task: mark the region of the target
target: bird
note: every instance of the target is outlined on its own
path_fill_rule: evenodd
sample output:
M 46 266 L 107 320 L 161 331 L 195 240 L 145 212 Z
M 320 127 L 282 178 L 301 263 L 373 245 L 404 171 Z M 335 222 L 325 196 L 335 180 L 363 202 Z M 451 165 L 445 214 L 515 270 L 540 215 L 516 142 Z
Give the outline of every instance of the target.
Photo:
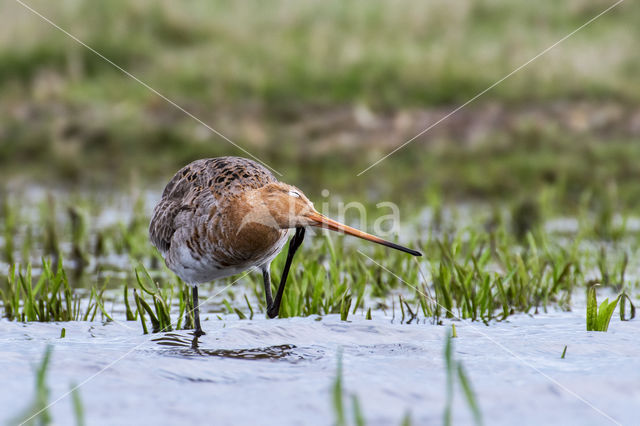
M 161 199 L 154 208 L 149 228 L 150 242 L 157 248 L 168 268 L 192 288 L 194 326 L 196 338 L 205 334 L 200 323 L 198 296 L 198 285 L 254 268 L 262 271 L 268 318 L 275 318 L 278 314 L 288 274 L 294 256 L 303 241 L 306 227 L 319 227 L 357 237 L 420 257 L 420 252 L 388 241 L 333 220 L 317 211 L 311 201 L 296 187 L 280 181 L 263 165 L 247 158 L 226 156 L 196 160 L 181 168 L 170 180 L 164 189 Z M 270 264 L 285 246 L 291 228 L 296 230 L 290 241 L 283 273 L 274 299 L 271 290 Z

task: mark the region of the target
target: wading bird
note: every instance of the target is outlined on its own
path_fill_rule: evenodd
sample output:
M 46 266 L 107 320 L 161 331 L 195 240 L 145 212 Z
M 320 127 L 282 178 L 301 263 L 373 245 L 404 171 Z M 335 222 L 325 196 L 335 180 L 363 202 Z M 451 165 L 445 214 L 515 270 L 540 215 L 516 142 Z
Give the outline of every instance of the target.
M 169 268 L 192 287 L 196 338 L 204 333 L 200 325 L 198 298 L 198 284 L 233 275 L 253 267 L 262 271 L 267 305 L 267 314 L 271 319 L 277 316 L 293 256 L 303 240 L 306 226 L 320 227 L 358 237 L 420 257 L 420 252 L 387 241 L 337 222 L 317 212 L 311 202 L 298 188 L 278 181 L 268 169 L 253 160 L 237 157 L 220 157 L 194 161 L 178 171 L 165 188 L 161 199 L 154 209 L 149 231 L 152 244 L 159 250 Z M 297 229 L 290 242 L 284 270 L 274 299 L 271 292 L 270 264 L 286 243 L 288 231 L 293 228 Z

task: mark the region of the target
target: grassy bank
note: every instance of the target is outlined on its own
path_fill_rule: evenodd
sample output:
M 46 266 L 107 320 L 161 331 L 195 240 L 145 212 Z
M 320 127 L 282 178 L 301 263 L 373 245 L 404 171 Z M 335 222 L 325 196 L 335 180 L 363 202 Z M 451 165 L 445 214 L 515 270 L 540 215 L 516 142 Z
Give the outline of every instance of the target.
M 613 2 L 577 1 L 560 5 L 552 1 L 538 2 L 535 6 L 523 1 L 440 2 L 410 2 L 402 5 L 385 1 L 358 1 L 346 5 L 336 1 L 322 2 L 285 0 L 267 4 L 239 4 L 231 2 L 194 2 L 179 6 L 171 2 L 109 2 L 101 5 L 75 0 L 61 6 L 33 0 L 29 4 L 56 23 L 167 94 L 208 106 L 245 105 L 250 101 L 285 109 L 302 102 L 310 104 L 363 102 L 383 108 L 463 102 L 599 13 Z M 640 11 L 634 4 L 624 4 L 605 15 L 518 77 L 497 88 L 491 98 L 515 101 L 580 97 L 613 97 L 638 100 L 640 92 L 634 73 L 640 63 L 632 44 Z M 40 72 L 54 73 L 60 80 L 63 98 L 81 102 L 132 102 L 155 99 L 144 89 L 124 78 L 120 73 L 17 4 L 8 3 L 3 6 L 3 22 L 1 83 L 5 86 L 37 84 Z
M 347 197 L 363 197 L 424 205 L 433 190 L 451 200 L 474 198 L 510 200 L 533 196 L 551 181 L 567 196 L 557 198 L 570 209 L 586 191 L 601 199 L 615 185 L 621 208 L 635 208 L 640 197 L 632 182 L 639 178 L 638 125 L 640 90 L 636 77 L 640 59 L 633 49 L 640 9 L 627 1 L 479 99 L 360 178 L 354 175 L 600 12 L 611 3 L 578 1 L 560 5 L 549 0 L 531 5 L 524 1 L 440 2 L 398 4 L 380 1 L 348 3 L 279 1 L 268 5 L 221 2 L 195 2 L 179 6 L 170 2 L 110 2 L 98 5 L 73 0 L 57 6 L 34 0 L 33 7 L 275 168 L 306 191 L 318 193 L 325 188 Z M 159 189 L 175 170 L 192 159 L 242 153 L 18 4 L 9 1 L 1 6 L 0 59 L 0 168 L 14 180 L 64 183 L 71 186 L 137 185 Z

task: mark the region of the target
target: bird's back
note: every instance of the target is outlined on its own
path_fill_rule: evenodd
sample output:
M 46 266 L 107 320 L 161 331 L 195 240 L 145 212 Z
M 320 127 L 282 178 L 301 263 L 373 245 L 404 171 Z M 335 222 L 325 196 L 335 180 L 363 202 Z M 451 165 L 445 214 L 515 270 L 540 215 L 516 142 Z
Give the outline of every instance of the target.
M 169 182 L 163 191 L 162 198 L 154 210 L 149 230 L 151 242 L 162 254 L 170 268 L 176 271 L 179 267 L 177 258 L 187 249 L 192 256 L 204 255 L 204 248 L 194 246 L 205 242 L 206 236 L 201 234 L 205 232 L 215 214 L 227 204 L 234 197 L 245 191 L 260 188 L 277 180 L 270 171 L 258 163 L 248 159 L 237 157 L 219 157 L 215 158 L 197 160 L 180 169 Z M 171 247 L 176 244 L 186 247 Z M 210 261 L 206 258 L 203 262 Z M 187 281 L 188 277 L 182 276 Z

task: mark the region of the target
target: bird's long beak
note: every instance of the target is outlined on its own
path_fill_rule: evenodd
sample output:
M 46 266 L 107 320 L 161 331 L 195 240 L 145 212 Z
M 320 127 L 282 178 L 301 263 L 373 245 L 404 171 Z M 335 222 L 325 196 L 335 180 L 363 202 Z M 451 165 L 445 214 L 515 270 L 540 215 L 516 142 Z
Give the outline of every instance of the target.
M 411 254 L 415 256 L 423 256 L 420 252 L 408 248 L 385 240 L 357 229 L 353 228 L 331 219 L 317 212 L 313 212 L 306 214 L 307 218 L 312 220 L 312 226 L 320 227 L 350 235 L 373 242 Z

